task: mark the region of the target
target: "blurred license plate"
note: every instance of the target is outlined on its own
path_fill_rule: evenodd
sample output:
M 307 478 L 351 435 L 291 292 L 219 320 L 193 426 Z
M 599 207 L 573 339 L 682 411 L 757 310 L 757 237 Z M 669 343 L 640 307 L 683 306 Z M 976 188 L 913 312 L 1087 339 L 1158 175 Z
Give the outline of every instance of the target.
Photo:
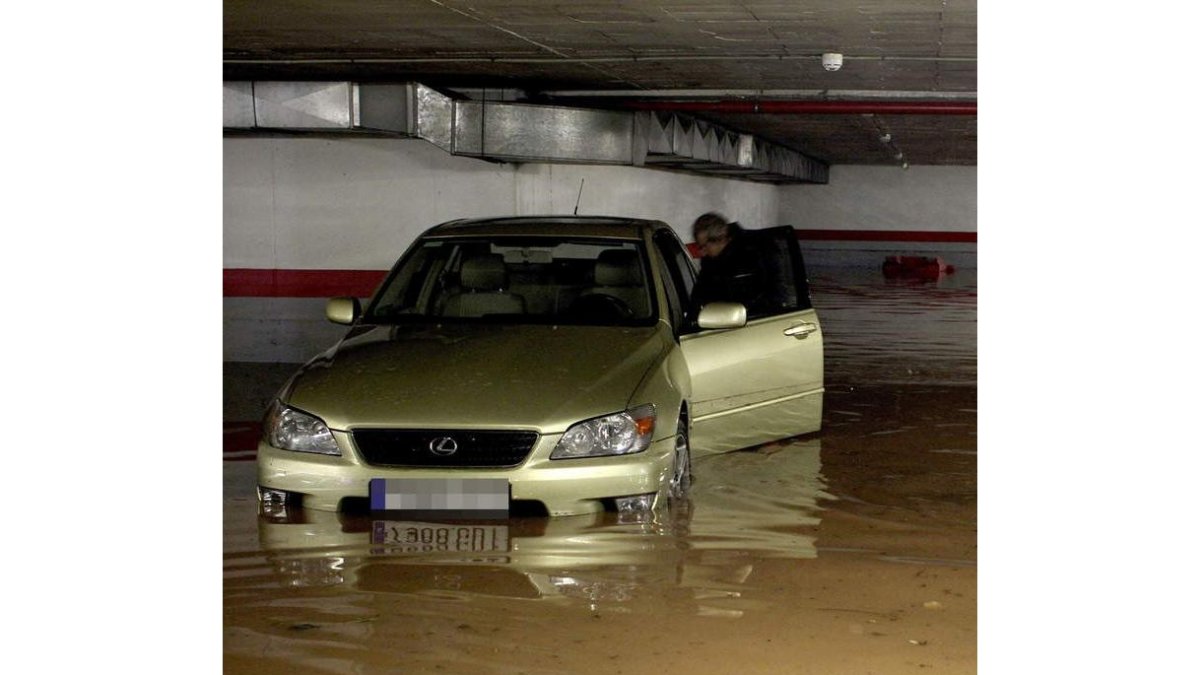
M 509 535 L 507 525 L 447 525 L 418 522 L 390 521 L 374 521 L 372 529 L 372 543 L 385 546 L 392 552 L 481 552 L 509 550 Z
M 369 485 L 370 507 L 372 511 L 422 519 L 431 517 L 454 519 L 507 518 L 509 510 L 509 485 L 507 479 L 433 479 L 429 478 L 387 479 L 377 478 L 371 480 Z

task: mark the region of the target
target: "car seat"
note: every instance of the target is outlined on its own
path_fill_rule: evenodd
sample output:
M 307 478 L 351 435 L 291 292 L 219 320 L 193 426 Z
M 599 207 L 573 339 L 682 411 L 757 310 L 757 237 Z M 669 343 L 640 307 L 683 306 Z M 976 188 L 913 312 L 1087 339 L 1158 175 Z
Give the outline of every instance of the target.
M 629 307 L 634 317 L 644 317 L 648 315 L 648 296 L 638 252 L 633 250 L 609 249 L 600 253 L 595 264 L 594 273 L 594 286 L 586 289 L 582 295 L 609 295 L 621 300 Z
M 508 279 L 502 256 L 494 253 L 465 259 L 461 265 L 460 276 L 461 290 L 447 298 L 442 311 L 442 316 L 453 317 L 478 317 L 491 314 L 525 314 L 525 302 L 523 296 L 507 292 Z

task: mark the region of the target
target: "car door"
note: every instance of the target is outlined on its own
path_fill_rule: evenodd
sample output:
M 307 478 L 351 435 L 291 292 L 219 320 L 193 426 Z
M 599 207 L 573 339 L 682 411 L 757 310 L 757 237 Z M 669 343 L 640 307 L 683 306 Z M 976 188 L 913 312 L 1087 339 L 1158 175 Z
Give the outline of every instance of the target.
M 727 451 L 820 430 L 823 405 L 823 337 L 817 314 L 811 304 L 805 268 L 793 228 L 786 226 L 752 232 L 759 240 L 778 288 L 778 305 L 748 317 L 746 325 L 736 328 L 709 330 L 687 327 L 679 339 L 688 367 L 692 383 L 691 414 L 693 452 L 698 455 Z

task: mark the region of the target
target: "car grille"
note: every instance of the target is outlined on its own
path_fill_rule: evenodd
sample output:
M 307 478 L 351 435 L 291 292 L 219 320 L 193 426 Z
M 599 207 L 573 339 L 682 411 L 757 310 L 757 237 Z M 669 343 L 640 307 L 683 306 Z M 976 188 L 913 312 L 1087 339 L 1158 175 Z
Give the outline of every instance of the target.
M 520 464 L 529 455 L 539 435 L 533 432 L 440 430 L 364 429 L 353 431 L 353 439 L 367 464 L 380 466 L 433 467 L 508 467 Z

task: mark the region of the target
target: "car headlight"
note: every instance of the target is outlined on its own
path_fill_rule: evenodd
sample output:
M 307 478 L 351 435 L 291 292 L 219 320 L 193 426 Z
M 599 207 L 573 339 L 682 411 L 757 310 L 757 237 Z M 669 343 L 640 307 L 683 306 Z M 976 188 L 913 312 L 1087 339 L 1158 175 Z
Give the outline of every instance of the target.
M 653 435 L 656 416 L 654 405 L 648 404 L 622 412 L 580 422 L 570 427 L 563 435 L 550 455 L 550 459 L 562 459 L 630 454 L 640 452 L 647 448 Z
M 264 425 L 264 432 L 267 442 L 272 446 L 284 450 L 332 455 L 340 455 L 341 453 L 328 427 L 321 419 L 286 406 L 276 401 L 268 412 Z

